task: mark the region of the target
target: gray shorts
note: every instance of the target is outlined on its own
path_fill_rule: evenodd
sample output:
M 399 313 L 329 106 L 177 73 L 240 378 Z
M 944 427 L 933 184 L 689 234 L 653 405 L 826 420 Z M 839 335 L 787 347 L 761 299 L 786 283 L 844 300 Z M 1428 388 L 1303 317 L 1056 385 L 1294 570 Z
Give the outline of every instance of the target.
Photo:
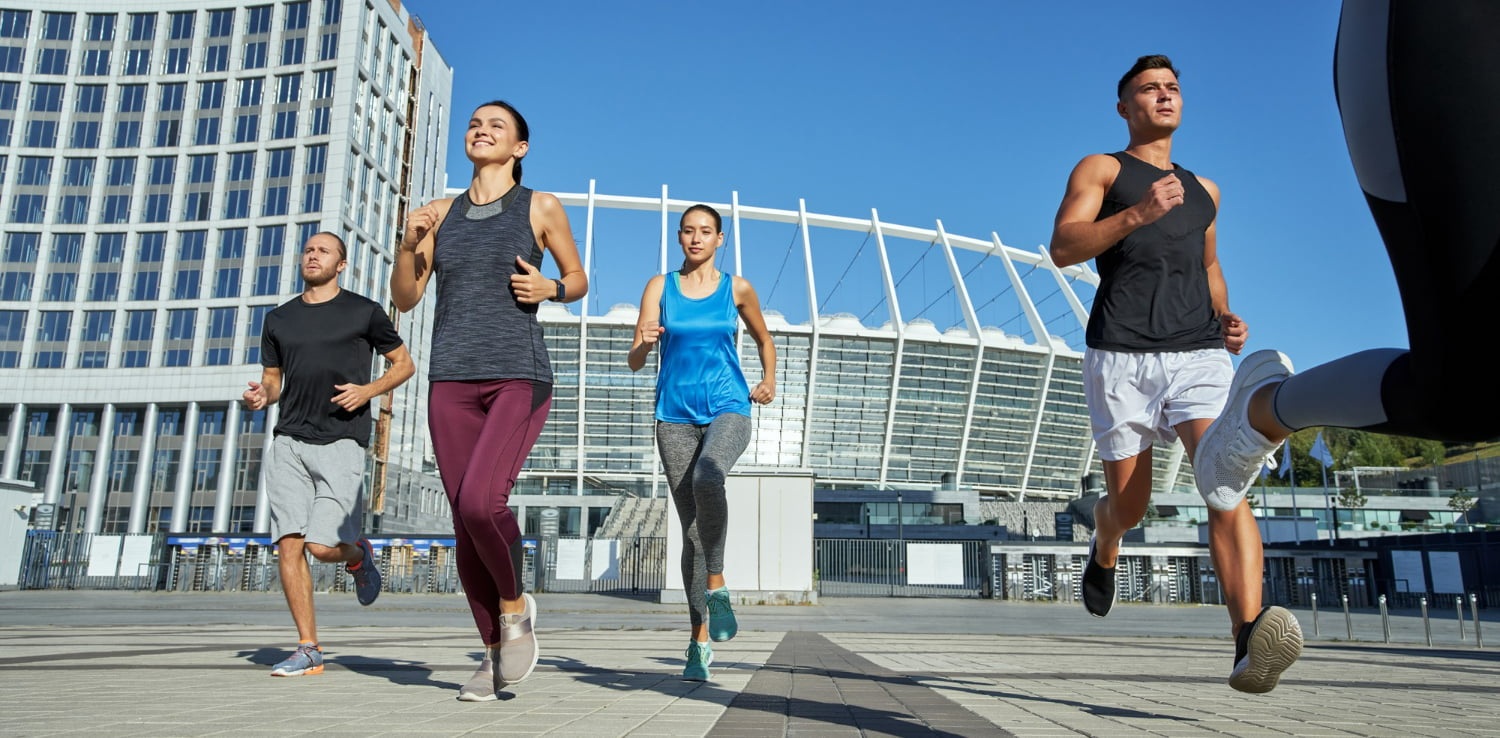
M 332 547 L 340 543 L 354 543 L 360 536 L 362 512 L 361 497 L 366 453 L 354 440 L 345 439 L 326 445 L 310 444 L 279 434 L 274 439 L 267 474 L 267 494 L 270 511 L 272 540 L 277 541 L 288 535 L 302 535 L 306 541 Z

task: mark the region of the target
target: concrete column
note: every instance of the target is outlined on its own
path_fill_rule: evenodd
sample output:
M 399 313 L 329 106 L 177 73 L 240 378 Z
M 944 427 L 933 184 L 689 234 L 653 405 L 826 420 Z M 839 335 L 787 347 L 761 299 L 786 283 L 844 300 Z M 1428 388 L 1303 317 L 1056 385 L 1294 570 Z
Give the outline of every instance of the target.
M 195 475 L 195 462 L 199 406 L 196 401 L 188 404 L 183 423 L 183 443 L 174 494 L 174 498 L 169 530 L 173 533 L 186 532 Z
M 256 508 L 254 522 L 254 531 L 258 533 L 270 533 L 270 513 L 268 499 L 267 471 L 271 462 L 272 448 L 274 437 L 273 429 L 279 418 L 279 405 L 272 405 L 267 409 L 264 438 L 260 468 L 257 480 Z
M 60 501 L 62 488 L 66 475 L 71 427 L 71 404 L 64 403 L 58 408 L 55 429 L 55 438 L 52 450 L 52 454 L 43 490 L 44 494 L 43 502 L 55 504 Z
M 2 465 L 0 465 L 0 478 L 11 479 L 16 479 L 19 472 L 19 464 L 24 447 L 26 420 L 28 413 L 28 407 L 23 403 L 16 403 L 13 408 L 8 431 L 7 442 Z
M 213 531 L 219 533 L 228 533 L 229 529 L 237 464 L 237 453 L 241 406 L 238 401 L 231 401 L 227 406 L 223 447 L 221 455 L 220 471 L 216 493 L 213 522 Z
M 153 478 L 158 419 L 159 412 L 157 403 L 152 403 L 147 406 L 142 433 L 142 437 L 132 495 L 127 533 L 134 534 L 146 533 L 147 518 L 149 514 L 152 491 L 151 483 Z
M 96 448 L 94 468 L 89 488 L 90 494 L 84 531 L 88 533 L 100 533 L 107 506 L 108 489 L 112 464 L 112 452 L 116 409 L 113 404 L 106 404 L 101 415 L 99 441 Z

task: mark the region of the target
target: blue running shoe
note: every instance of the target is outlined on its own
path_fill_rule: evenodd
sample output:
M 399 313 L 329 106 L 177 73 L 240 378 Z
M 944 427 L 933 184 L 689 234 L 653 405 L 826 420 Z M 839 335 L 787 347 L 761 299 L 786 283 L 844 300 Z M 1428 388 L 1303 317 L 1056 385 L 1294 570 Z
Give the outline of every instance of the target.
M 707 681 L 710 677 L 708 666 L 713 662 L 713 649 L 706 643 L 699 643 L 693 640 L 685 653 L 686 663 L 682 677 L 686 681 Z
M 730 641 L 737 633 L 737 621 L 731 605 L 731 596 L 726 586 L 707 593 L 707 607 L 709 615 L 709 630 L 710 638 L 716 642 Z
M 362 537 L 357 541 L 356 545 L 363 550 L 363 557 L 358 565 L 346 565 L 346 570 L 354 577 L 357 599 L 361 605 L 367 606 L 373 603 L 381 592 L 382 578 L 374 559 L 373 549 L 368 539 Z
M 274 666 L 271 675 L 281 677 L 289 677 L 320 674 L 324 671 L 323 657 L 320 647 L 315 644 L 300 644 L 292 655 Z

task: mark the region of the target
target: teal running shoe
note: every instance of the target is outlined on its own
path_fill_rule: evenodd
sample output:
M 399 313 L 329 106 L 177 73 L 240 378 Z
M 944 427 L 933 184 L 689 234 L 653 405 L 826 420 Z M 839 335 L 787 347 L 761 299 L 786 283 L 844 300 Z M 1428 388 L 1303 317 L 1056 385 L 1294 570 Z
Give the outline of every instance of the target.
M 709 634 L 711 639 L 716 642 L 730 641 L 737 633 L 737 621 L 731 605 L 731 596 L 726 586 L 707 593 L 707 606 L 709 617 Z
M 320 674 L 324 671 L 323 657 L 320 647 L 315 644 L 300 644 L 290 657 L 276 664 L 273 668 L 271 675 L 281 677 L 289 677 Z
M 686 663 L 682 677 L 686 681 L 707 681 L 710 677 L 708 666 L 713 662 L 713 649 L 706 643 L 699 643 L 693 640 L 685 653 Z
M 354 578 L 357 599 L 361 605 L 367 606 L 373 603 L 379 595 L 381 590 L 382 578 L 374 558 L 372 547 L 368 539 L 361 537 L 356 544 L 363 552 L 363 559 L 357 565 L 346 565 L 346 569 Z

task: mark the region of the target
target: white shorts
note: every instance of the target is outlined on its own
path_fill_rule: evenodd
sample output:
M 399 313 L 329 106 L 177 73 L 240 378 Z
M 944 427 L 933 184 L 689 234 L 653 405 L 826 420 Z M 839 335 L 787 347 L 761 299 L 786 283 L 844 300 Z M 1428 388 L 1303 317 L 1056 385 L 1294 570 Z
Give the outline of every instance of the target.
M 1219 348 L 1177 352 L 1133 353 L 1091 349 L 1086 350 L 1084 360 L 1084 382 L 1093 435 L 1101 460 L 1118 461 L 1138 455 L 1156 442 L 1171 443 L 1177 439 L 1175 426 L 1191 420 L 1218 418 L 1225 404 L 1234 371 L 1228 352 Z

